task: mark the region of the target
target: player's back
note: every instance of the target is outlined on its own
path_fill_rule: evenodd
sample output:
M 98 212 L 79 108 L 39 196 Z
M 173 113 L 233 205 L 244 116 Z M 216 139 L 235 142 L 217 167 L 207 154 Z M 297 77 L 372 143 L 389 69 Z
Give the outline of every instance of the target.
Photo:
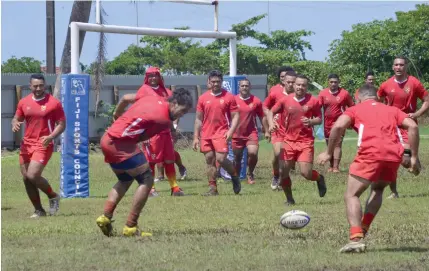
M 401 161 L 402 157 L 403 149 L 400 139 L 400 135 L 398 127 L 406 117 L 406 114 L 405 114 L 395 107 L 388 106 L 374 100 L 368 100 L 347 109 L 345 114 L 352 118 L 352 125 L 358 133 L 358 155 L 368 160 L 379 161 L 389 161 L 396 162 Z
M 171 123 L 169 112 L 169 103 L 162 98 L 153 96 L 149 96 L 135 102 L 127 111 L 112 124 L 107 131 L 107 132 L 111 138 L 119 140 L 124 140 L 136 142 L 140 141 L 143 133 L 145 140 L 160 132 L 170 127 Z

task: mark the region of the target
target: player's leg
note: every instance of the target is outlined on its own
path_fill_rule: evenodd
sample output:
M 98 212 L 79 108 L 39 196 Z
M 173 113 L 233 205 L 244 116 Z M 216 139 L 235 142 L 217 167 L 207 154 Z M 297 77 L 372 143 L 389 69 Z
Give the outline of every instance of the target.
M 175 150 L 174 155 L 175 153 L 175 163 L 178 167 L 180 175 L 180 179 L 183 180 L 186 178 L 187 174 L 187 170 L 182 161 L 182 159 L 180 153 Z
M 239 194 L 241 190 L 241 184 L 239 176 L 232 162 L 228 159 L 227 158 L 228 147 L 227 143 L 224 138 L 218 138 L 220 139 L 216 139 L 212 140 L 213 144 L 216 154 L 216 160 L 225 171 L 231 176 L 231 180 L 233 185 L 233 190 L 235 194 Z
M 295 201 L 292 194 L 292 188 L 291 190 L 292 182 L 290 176 L 291 169 L 295 167 L 296 154 L 292 146 L 286 142 L 282 144 L 279 156 L 280 179 L 279 186 L 283 191 L 286 197 L 286 205 L 294 205 Z
M 258 160 L 258 151 L 259 149 L 258 142 L 249 142 L 248 140 L 247 144 L 247 148 L 248 154 L 247 152 L 248 160 L 247 158 L 248 168 L 248 184 L 253 184 L 255 183 L 254 176 L 254 171 L 256 167 Z
M 60 199 L 60 195 L 54 192 L 48 181 L 43 176 L 42 178 L 42 173 L 46 165 L 49 161 L 53 151 L 53 146 L 46 149 L 36 150 L 33 154 L 30 162 L 27 169 L 27 179 L 35 186 L 47 195 L 49 199 L 49 203 L 50 207 L 49 211 L 50 215 L 56 214 L 59 209 Z
M 403 142 L 404 151 L 402 159 L 402 166 L 407 169 L 410 167 L 411 163 L 411 151 L 410 146 L 408 142 L 408 136 L 406 131 L 404 131 L 400 130 L 401 136 L 404 143 Z M 391 191 L 391 193 L 388 197 L 388 199 L 394 199 L 399 198 L 399 194 L 397 190 L 397 182 L 395 181 L 396 182 L 391 182 L 389 186 Z
M 157 176 L 158 176 L 154 181 L 155 183 L 161 181 L 163 181 L 165 177 L 164 176 L 164 172 L 165 168 L 164 167 L 164 163 L 157 163 L 156 166 L 157 172 Z
M 29 159 L 25 161 L 21 158 L 21 154 L 20 157 L 20 170 L 23 177 L 23 180 L 28 197 L 30 200 L 35 210 L 31 218 L 38 218 L 44 216 L 46 216 L 46 212 L 43 208 L 41 204 L 40 196 L 38 188 L 31 182 L 28 180 L 27 175 L 27 169 L 29 165 L 30 157 L 27 158 Z
M 279 169 L 279 157 L 282 144 L 282 142 L 281 140 L 277 140 L 274 136 L 273 139 L 273 143 L 272 141 L 273 149 L 273 157 L 272 161 L 273 175 L 271 186 L 272 190 L 277 190 L 279 187 L 280 167 Z
M 164 161 L 165 172 L 167 177 L 168 183 L 169 181 L 172 196 L 185 196 L 182 190 L 177 183 L 176 175 L 175 162 L 175 154 L 172 137 L 170 133 L 160 135 L 161 142 L 157 143 L 161 147 L 156 150 L 159 154 L 158 158 Z
M 342 155 L 342 149 L 343 137 L 341 137 L 341 139 L 337 144 L 337 145 L 334 150 L 333 159 L 333 168 L 332 172 L 335 173 L 339 173 L 340 171 L 339 167 Z
M 350 226 L 350 234 L 349 236 L 350 242 L 339 251 L 342 252 L 361 252 L 365 251 L 366 245 L 362 241 L 364 237 L 364 231 L 362 227 L 362 210 L 360 200 L 359 198 L 364 191 L 370 186 L 371 182 L 367 179 L 350 174 L 348 178 L 347 186 L 344 198 L 346 206 L 346 211 L 348 222 Z
M 163 162 L 159 159 L 158 155 L 159 156 L 154 148 L 155 144 L 152 143 L 152 140 L 156 140 L 156 138 L 160 136 L 158 135 L 156 136 L 151 138 L 148 142 L 141 144 L 140 150 L 142 150 L 146 159 L 147 159 L 149 166 L 151 171 L 150 172 L 152 175 L 155 180 L 155 168 L 157 164 Z M 159 196 L 159 195 L 155 188 L 155 182 L 153 182 L 152 188 L 150 192 L 150 197 L 155 197 Z
M 324 176 L 317 171 L 313 169 L 314 149 L 315 148 L 311 145 L 296 142 L 295 147 L 297 150 L 297 161 L 299 165 L 300 169 L 301 175 L 308 180 L 316 182 L 320 197 L 324 197 L 327 191 L 327 187 L 326 185 Z
M 329 162 L 330 164 L 329 169 L 328 167 L 328 172 L 333 172 L 334 162 L 334 156 L 332 156 Z M 327 147 L 329 143 L 329 134 L 327 138 L 325 135 L 325 140 Z M 325 130 L 325 134 L 326 136 L 326 132 Z
M 126 170 L 112 168 L 112 169 L 116 176 L 118 180 L 109 193 L 106 201 L 104 207 L 103 215 L 97 218 L 96 222 L 99 227 L 105 236 L 113 236 L 113 229 L 111 224 L 115 209 L 130 187 L 133 182 L 134 178 L 125 171 Z
M 203 194 L 205 196 L 214 196 L 218 195 L 217 183 L 216 178 L 217 180 L 217 175 L 216 162 L 215 164 L 216 159 L 216 155 L 214 151 L 205 151 L 204 154 L 207 168 L 206 169 L 207 177 L 208 179 L 209 191 Z
M 234 160 L 233 164 L 235 168 L 235 170 L 240 176 L 241 168 L 241 163 L 242 161 L 244 148 L 246 147 L 246 141 L 245 139 L 237 138 L 233 138 L 232 141 L 232 148 L 234 156 Z
M 146 203 L 153 184 L 153 177 L 149 170 L 148 165 L 145 160 L 143 164 L 133 169 L 125 171 L 136 180 L 138 184 L 138 186 L 134 194 L 132 206 L 128 216 L 126 224 L 123 229 L 123 236 L 130 236 L 141 235 L 138 225 L 138 221 L 140 214 Z

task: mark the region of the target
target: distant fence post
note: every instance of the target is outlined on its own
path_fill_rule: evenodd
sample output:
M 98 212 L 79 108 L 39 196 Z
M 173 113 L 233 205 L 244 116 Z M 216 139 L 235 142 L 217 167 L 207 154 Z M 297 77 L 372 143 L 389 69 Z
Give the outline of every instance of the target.
M 119 89 L 115 84 L 113 87 L 113 101 L 115 105 L 117 105 L 119 101 Z

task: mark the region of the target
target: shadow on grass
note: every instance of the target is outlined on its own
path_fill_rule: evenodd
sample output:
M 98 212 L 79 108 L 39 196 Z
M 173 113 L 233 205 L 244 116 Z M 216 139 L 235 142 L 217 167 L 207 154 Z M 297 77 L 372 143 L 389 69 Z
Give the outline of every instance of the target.
M 13 209 L 12 207 L 1 207 L 1 211 L 7 211 Z
M 374 251 L 385 252 L 415 252 L 420 253 L 429 252 L 429 248 L 421 247 L 413 247 L 406 246 L 402 247 L 386 248 L 377 249 L 372 250 Z
M 401 197 L 403 198 L 418 198 L 425 197 L 429 197 L 429 193 L 420 193 L 422 194 L 410 195 L 405 195 Z

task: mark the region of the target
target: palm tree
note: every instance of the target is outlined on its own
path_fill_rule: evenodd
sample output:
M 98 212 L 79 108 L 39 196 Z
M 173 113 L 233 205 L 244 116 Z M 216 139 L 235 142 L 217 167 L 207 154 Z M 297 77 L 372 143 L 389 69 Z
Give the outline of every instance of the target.
M 57 76 L 53 95 L 57 98 L 59 98 L 61 82 L 61 75 L 64 74 L 70 73 L 71 69 L 71 56 L 70 49 L 71 51 L 70 33 L 70 29 L 67 25 L 67 36 L 65 42 L 61 59 L 60 68 L 60 72 Z M 75 0 L 72 9 L 69 21 L 69 23 L 74 22 L 72 21 L 79 22 L 88 23 L 91 11 L 92 2 L 91 0 L 87 1 L 83 1 Z M 84 31 L 80 31 L 80 39 L 79 50 L 81 53 L 86 32 Z

